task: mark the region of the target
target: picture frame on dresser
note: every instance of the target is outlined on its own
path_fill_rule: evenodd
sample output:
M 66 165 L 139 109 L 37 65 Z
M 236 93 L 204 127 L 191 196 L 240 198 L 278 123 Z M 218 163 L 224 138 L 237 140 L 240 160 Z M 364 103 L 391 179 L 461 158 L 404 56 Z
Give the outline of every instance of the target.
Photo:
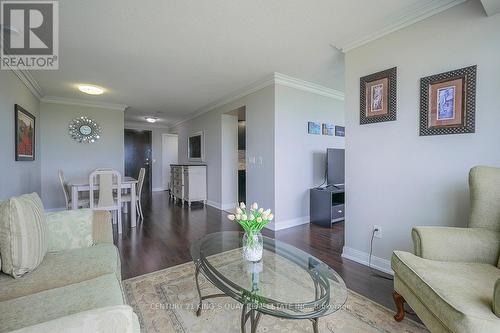
M 193 162 L 203 162 L 205 158 L 204 149 L 204 133 L 201 131 L 194 133 L 188 137 L 187 145 L 188 161 Z

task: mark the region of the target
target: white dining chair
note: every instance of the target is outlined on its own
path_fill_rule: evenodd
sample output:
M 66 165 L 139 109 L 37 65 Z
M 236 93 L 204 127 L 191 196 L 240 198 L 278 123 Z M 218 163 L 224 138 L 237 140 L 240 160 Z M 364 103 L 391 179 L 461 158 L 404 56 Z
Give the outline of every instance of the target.
M 122 200 L 121 196 L 122 188 L 121 175 L 118 171 L 110 169 L 97 169 L 90 174 L 89 179 L 90 208 L 94 210 L 102 210 L 111 211 L 113 214 L 113 224 L 118 224 L 118 233 L 122 234 L 122 223 L 121 210 Z M 95 192 L 98 186 L 98 190 L 99 196 L 97 200 L 95 197 Z
M 139 172 L 138 179 L 138 181 L 136 185 L 136 197 L 137 203 L 136 208 L 136 212 L 142 221 L 144 220 L 143 214 L 141 200 L 143 186 L 145 178 L 146 170 L 145 168 L 141 168 Z M 129 194 L 124 194 L 126 195 L 122 195 L 122 202 L 130 203 L 131 201 L 131 195 Z
M 58 170 L 58 174 L 61 186 L 63 190 L 65 200 L 66 204 L 66 209 L 70 211 L 72 206 L 71 201 L 71 195 L 70 190 L 65 180 L 64 173 L 62 170 Z M 89 207 L 89 199 L 83 198 L 78 198 L 78 208 L 84 208 Z

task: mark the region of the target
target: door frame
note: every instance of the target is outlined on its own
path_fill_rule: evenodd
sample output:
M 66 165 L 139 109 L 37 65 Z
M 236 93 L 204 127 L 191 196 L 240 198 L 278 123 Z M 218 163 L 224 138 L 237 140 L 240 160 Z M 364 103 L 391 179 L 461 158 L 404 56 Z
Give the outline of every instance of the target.
M 163 170 L 167 170 L 168 173 L 169 167 L 168 162 L 166 156 L 166 154 L 164 154 L 165 150 L 165 137 L 176 137 L 178 142 L 178 134 L 164 133 L 162 135 L 161 147 L 162 159 L 162 165 L 161 169 L 162 175 L 162 189 L 165 191 L 169 190 L 168 186 L 168 182 L 167 185 L 164 178 L 165 175 Z M 178 159 L 178 154 L 177 156 L 177 161 Z

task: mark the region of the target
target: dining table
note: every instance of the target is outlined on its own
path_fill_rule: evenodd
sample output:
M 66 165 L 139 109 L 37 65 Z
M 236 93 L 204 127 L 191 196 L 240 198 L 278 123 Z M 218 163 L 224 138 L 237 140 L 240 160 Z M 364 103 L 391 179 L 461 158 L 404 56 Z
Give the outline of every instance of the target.
M 78 192 L 89 192 L 90 188 L 89 179 L 88 177 L 83 177 L 68 180 L 66 184 L 71 190 L 71 209 L 78 209 Z M 136 197 L 136 185 L 139 181 L 135 178 L 126 176 L 127 177 L 122 177 L 121 184 L 121 189 L 130 189 L 131 200 L 130 204 L 131 214 L 131 228 L 136 227 L 137 222 L 136 209 L 137 200 Z M 99 190 L 99 184 L 94 185 L 95 190 Z

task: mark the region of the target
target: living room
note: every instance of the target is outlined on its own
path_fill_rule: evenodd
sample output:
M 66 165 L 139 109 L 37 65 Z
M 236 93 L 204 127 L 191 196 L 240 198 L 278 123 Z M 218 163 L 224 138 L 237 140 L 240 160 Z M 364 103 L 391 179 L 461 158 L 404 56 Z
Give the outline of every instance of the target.
M 495 0 L 424 0 L 371 2 L 326 0 L 316 2 L 180 1 L 91 1 L 80 2 L 30 1 L 1 1 L 2 58 L 0 64 L 0 174 L 0 332 L 500 332 L 500 158 L 499 103 L 494 99 L 500 87 L 500 3 Z M 342 193 L 341 219 L 328 218 L 326 227 L 314 221 L 318 209 L 312 191 L 330 194 Z M 341 180 L 331 181 L 331 149 L 345 156 Z M 244 125 L 243 146 L 238 131 Z

